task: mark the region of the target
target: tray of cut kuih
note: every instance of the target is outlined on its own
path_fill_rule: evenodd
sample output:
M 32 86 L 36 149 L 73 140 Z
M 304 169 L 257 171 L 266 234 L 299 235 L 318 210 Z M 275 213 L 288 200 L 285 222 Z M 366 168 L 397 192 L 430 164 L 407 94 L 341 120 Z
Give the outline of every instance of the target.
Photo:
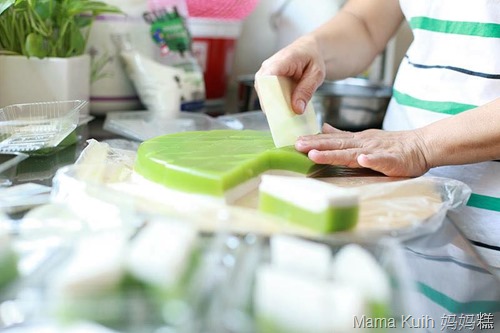
M 369 327 L 374 321 L 387 323 L 397 328 L 402 314 L 412 314 L 408 294 L 411 289 L 401 248 L 393 239 L 352 237 L 332 237 L 314 240 L 296 236 L 282 235 L 265 236 L 249 233 L 244 235 L 222 230 L 216 233 L 205 234 L 188 221 L 177 217 L 153 216 L 146 217 L 139 227 L 127 229 L 123 228 L 73 234 L 42 264 L 28 276 L 19 276 L 20 283 L 7 286 L 0 302 L 7 304 L 23 318 L 23 325 L 48 325 L 68 328 L 84 321 L 117 332 L 151 332 L 163 329 L 170 332 L 313 332 L 317 333 L 337 331 L 349 332 L 356 328 Z M 0 320 L 7 332 L 20 324 L 8 326 L 9 312 L 0 312 Z

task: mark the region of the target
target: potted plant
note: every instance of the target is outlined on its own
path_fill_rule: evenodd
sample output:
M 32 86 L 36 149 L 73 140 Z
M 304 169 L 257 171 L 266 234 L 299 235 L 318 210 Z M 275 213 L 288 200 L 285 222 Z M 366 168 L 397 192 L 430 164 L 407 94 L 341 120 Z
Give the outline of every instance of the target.
M 88 100 L 90 88 L 90 57 L 85 51 L 91 24 L 96 16 L 107 13 L 120 13 L 120 9 L 100 1 L 84 0 L 0 0 L 0 107 L 11 104 L 33 102 L 78 99 Z

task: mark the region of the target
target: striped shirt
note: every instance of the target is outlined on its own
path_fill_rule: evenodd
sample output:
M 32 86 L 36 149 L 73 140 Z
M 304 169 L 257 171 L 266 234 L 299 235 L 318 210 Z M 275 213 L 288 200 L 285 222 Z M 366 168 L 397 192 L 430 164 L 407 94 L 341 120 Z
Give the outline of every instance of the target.
M 400 0 L 401 7 L 414 34 L 414 40 L 400 66 L 394 86 L 394 93 L 384 121 L 384 130 L 402 130 L 418 128 L 433 122 L 485 104 L 500 97 L 500 0 Z M 452 178 L 462 181 L 470 186 L 473 192 L 466 206 L 450 212 L 449 217 L 473 243 L 477 250 L 490 265 L 500 270 L 500 162 L 493 161 L 467 165 L 441 167 L 430 170 L 430 175 Z

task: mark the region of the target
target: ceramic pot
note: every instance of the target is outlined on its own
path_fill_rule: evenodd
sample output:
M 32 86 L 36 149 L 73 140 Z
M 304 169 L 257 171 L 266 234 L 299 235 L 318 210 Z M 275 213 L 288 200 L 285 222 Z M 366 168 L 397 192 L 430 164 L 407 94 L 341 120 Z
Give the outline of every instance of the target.
M 24 56 L 0 56 L 0 108 L 8 105 L 26 103 L 71 100 L 89 100 L 90 92 L 90 56 L 86 54 L 84 55 L 67 58 L 47 58 L 41 59 L 33 57 L 29 58 Z M 88 115 L 88 105 L 81 112 L 81 116 Z

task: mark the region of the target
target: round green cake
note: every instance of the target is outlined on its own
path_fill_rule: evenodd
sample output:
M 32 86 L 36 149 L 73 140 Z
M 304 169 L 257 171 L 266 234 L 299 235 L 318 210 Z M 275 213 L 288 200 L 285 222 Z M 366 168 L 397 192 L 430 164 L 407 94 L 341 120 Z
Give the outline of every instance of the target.
M 191 193 L 195 193 L 216 196 L 224 196 L 225 192 L 269 170 L 284 170 L 296 172 L 307 175 L 316 171 L 319 166 L 313 163 L 306 155 L 296 151 L 293 146 L 275 148 L 271 134 L 265 131 L 243 130 L 214 130 L 206 131 L 183 132 L 161 136 L 146 141 L 141 144 L 138 150 L 135 166 L 135 171 L 146 179 L 173 189 Z

